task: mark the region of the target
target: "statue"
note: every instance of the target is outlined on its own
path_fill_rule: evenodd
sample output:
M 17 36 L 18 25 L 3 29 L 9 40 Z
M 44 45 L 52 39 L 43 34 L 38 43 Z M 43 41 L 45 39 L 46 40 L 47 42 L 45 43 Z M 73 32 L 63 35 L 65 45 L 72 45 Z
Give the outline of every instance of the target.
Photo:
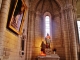
M 41 53 L 42 51 L 41 55 L 42 53 L 45 54 L 45 50 L 46 46 L 44 42 L 45 41 L 42 41 L 41 46 Z
M 47 32 L 47 36 L 45 38 L 46 44 L 46 48 L 50 48 L 50 45 L 51 39 L 48 33 Z

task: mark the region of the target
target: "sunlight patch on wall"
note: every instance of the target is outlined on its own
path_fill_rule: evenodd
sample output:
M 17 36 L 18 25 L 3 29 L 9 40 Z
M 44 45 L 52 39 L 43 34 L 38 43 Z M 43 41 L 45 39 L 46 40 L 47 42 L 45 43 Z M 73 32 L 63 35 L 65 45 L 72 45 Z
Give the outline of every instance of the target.
M 78 30 L 79 40 L 79 44 L 80 42 L 80 21 L 77 21 Z

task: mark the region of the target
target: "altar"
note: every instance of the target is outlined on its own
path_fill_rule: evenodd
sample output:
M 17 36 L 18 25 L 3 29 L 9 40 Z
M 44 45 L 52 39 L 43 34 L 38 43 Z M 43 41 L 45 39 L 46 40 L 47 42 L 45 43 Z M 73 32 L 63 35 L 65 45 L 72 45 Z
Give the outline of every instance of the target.
M 46 43 L 45 45 L 44 41 L 42 41 L 41 46 L 41 52 L 39 56 L 38 57 L 37 56 L 38 60 L 60 60 L 60 59 L 59 55 L 54 52 L 56 52 L 56 48 L 52 49 L 50 47 L 51 40 L 49 35 L 48 33 L 45 39 Z M 52 53 L 53 52 L 55 53 Z
M 50 55 L 42 56 L 38 56 L 38 60 L 60 60 L 60 57 L 56 54 L 52 54 Z

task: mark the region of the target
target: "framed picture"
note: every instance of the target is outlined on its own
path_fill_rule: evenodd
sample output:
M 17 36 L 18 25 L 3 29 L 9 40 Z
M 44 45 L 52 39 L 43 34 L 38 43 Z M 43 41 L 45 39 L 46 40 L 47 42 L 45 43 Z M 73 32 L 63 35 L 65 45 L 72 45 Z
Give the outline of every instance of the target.
M 22 30 L 23 22 L 24 24 L 25 11 L 26 8 L 25 7 L 24 1 L 22 0 L 11 0 L 15 2 L 14 3 L 13 5 L 15 6 L 12 6 L 12 13 L 11 18 L 10 18 L 8 27 L 13 31 L 18 34 L 21 34 Z

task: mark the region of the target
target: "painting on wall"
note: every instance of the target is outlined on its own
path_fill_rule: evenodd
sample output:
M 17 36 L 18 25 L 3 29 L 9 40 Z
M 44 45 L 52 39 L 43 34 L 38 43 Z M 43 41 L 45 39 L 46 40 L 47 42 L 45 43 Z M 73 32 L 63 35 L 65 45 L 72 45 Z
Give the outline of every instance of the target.
M 25 5 L 23 0 L 15 0 L 15 1 L 14 5 L 13 3 L 14 7 L 11 17 L 9 21 L 9 23 L 8 27 L 16 33 L 19 34 L 21 34 L 21 32 L 24 20 L 25 12 L 25 8 L 26 10 Z

